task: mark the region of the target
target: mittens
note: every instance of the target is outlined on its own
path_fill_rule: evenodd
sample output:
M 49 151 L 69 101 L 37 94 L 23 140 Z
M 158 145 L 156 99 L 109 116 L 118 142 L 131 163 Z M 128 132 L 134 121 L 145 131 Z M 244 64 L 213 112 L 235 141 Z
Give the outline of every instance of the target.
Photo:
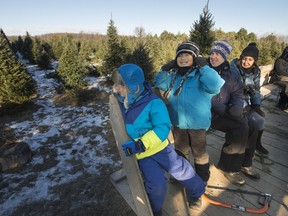
M 206 66 L 204 65 L 208 65 L 208 59 L 203 57 L 197 57 L 194 59 L 194 63 L 196 67 L 197 66 L 200 68 Z

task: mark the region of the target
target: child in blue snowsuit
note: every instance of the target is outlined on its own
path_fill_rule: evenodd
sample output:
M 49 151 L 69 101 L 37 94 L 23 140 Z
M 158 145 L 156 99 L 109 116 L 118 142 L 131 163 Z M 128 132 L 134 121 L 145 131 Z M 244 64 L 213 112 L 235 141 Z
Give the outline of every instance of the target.
M 189 162 L 185 159 L 177 154 L 173 147 L 167 139 L 171 128 L 171 124 L 168 112 L 164 102 L 153 93 L 149 83 L 145 80 L 143 72 L 141 68 L 134 64 L 124 64 L 112 73 L 112 80 L 114 83 L 113 90 L 118 99 L 123 116 L 127 132 L 131 140 L 122 144 L 122 148 L 127 157 L 135 154 L 140 169 L 144 177 L 145 187 L 154 215 L 161 215 L 161 211 L 164 201 L 167 188 L 167 180 L 164 174 L 167 172 L 175 178 L 185 187 L 190 208 L 198 210 L 201 206 L 201 196 L 205 191 L 205 185 L 202 179 L 196 173 Z

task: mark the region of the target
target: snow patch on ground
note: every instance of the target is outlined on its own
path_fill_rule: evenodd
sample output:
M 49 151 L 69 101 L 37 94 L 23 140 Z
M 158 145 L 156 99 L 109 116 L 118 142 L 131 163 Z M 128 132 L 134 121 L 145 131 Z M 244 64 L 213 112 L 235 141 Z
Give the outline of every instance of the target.
M 21 205 L 31 203 L 38 200 L 58 200 L 57 194 L 53 193 L 52 188 L 75 180 L 85 172 L 97 175 L 99 167 L 103 164 L 111 164 L 115 163 L 109 156 L 98 154 L 103 151 L 107 142 L 105 138 L 106 132 L 105 127 L 109 121 L 109 117 L 102 112 L 103 109 L 95 110 L 95 107 L 74 107 L 72 106 L 58 107 L 53 103 L 52 98 L 55 94 L 54 88 L 58 85 L 54 80 L 45 78 L 47 74 L 55 71 L 53 70 L 41 70 L 35 65 L 28 65 L 27 67 L 29 72 L 37 82 L 39 96 L 34 102 L 42 107 L 33 114 L 33 118 L 29 121 L 15 121 L 6 126 L 13 128 L 17 136 L 22 138 L 17 141 L 22 141 L 28 143 L 30 147 L 35 154 L 32 161 L 26 165 L 25 171 L 18 172 L 8 172 L 2 174 L 3 181 L 8 183 L 9 185 L 0 190 L 0 203 L 1 215 L 8 215 Z M 109 87 L 102 87 L 101 84 L 104 78 L 98 78 L 88 77 L 86 80 L 90 88 L 96 88 L 110 92 Z M 31 170 L 38 165 L 49 162 L 49 160 L 55 163 L 46 169 L 40 170 L 32 174 Z M 75 171 L 75 166 L 83 166 L 83 171 Z M 43 155 L 38 152 L 45 151 L 49 153 Z M 26 181 L 29 181 L 29 186 L 23 186 Z M 57 67 L 57 61 L 52 64 Z M 104 105 L 108 110 L 108 103 Z M 75 160 L 80 162 L 75 165 Z M 95 135 L 95 131 L 101 132 Z M 85 129 L 86 133 L 81 134 Z

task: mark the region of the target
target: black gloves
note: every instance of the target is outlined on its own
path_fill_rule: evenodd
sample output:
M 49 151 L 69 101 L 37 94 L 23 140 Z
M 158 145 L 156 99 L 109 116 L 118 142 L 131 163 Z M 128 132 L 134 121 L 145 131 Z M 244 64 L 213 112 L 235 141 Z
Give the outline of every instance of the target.
M 195 57 L 194 60 L 194 65 L 199 68 L 204 67 L 206 65 L 208 65 L 208 59 L 203 57 Z M 175 60 L 171 60 L 171 61 L 161 67 L 161 70 L 165 71 L 169 71 L 178 67 L 177 62 Z
M 166 64 L 161 67 L 161 70 L 166 71 L 170 71 L 170 70 L 178 67 L 177 64 L 178 63 L 174 60 L 169 61 L 167 64 Z
M 243 115 L 243 108 L 239 106 L 235 105 L 230 105 L 228 109 L 228 114 L 233 117 L 237 118 L 241 118 Z
M 206 65 L 208 65 L 208 59 L 203 57 L 195 57 L 194 61 L 194 65 L 199 68 L 204 67 Z
M 255 105 L 257 106 L 253 106 L 253 111 L 257 112 L 260 116 L 265 117 L 265 113 L 260 109 L 260 105 Z

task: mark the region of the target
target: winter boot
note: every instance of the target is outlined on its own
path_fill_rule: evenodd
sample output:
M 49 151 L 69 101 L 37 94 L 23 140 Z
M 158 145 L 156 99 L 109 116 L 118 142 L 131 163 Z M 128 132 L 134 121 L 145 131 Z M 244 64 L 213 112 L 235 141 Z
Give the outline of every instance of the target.
M 200 176 L 205 183 L 207 183 L 210 177 L 210 173 L 209 168 L 210 167 L 209 163 L 205 164 L 196 164 L 195 162 L 195 169 L 196 173 Z
M 256 170 L 252 168 L 252 166 L 248 167 L 242 167 L 241 170 L 245 175 L 253 179 L 258 180 L 260 179 L 260 175 Z
M 198 198 L 188 198 L 188 201 L 189 207 L 191 210 L 200 211 L 202 206 L 202 198 L 200 197 Z
M 217 166 L 217 168 L 222 170 L 226 172 L 240 172 L 243 163 L 244 157 L 244 153 L 242 154 L 230 154 L 224 153 L 223 149 L 222 149 L 219 160 Z
M 288 105 L 288 98 L 285 92 L 281 91 L 283 92 L 280 92 L 280 97 L 278 102 L 277 105 L 281 110 L 283 110 L 287 109 Z
M 162 216 L 163 214 L 162 215 L 162 210 L 161 210 L 157 212 L 153 212 L 153 216 Z
M 240 172 L 228 172 L 222 171 L 220 168 L 220 170 L 229 182 L 233 184 L 241 186 L 245 184 L 246 183 L 245 181 L 240 174 Z
M 245 184 L 245 181 L 240 174 L 241 169 L 244 158 L 244 154 L 227 154 L 222 151 L 224 150 L 222 150 L 219 161 L 217 167 L 223 174 L 229 182 L 236 185 L 240 185 L 240 186 Z
M 256 150 L 261 153 L 265 155 L 268 155 L 269 153 L 269 151 L 263 147 L 261 143 L 261 139 L 263 132 L 263 130 L 259 130 L 258 133 L 258 135 L 256 145 Z

